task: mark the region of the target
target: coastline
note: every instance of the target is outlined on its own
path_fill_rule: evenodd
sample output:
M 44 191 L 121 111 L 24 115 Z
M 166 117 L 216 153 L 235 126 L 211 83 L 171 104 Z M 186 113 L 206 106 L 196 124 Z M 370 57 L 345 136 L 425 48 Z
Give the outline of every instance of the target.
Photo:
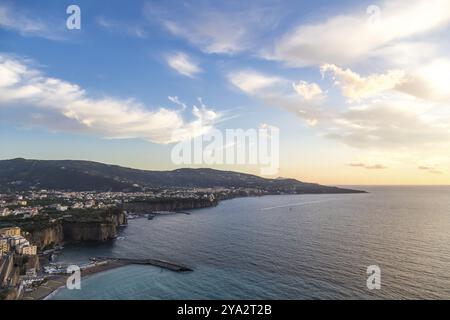
M 49 279 L 46 283 L 39 286 L 29 293 L 25 292 L 22 295 L 18 300 L 49 300 L 58 293 L 58 291 L 65 287 L 68 279 L 70 275 L 54 275 L 49 277 Z M 102 260 L 103 264 L 90 267 L 81 271 L 81 275 L 82 279 L 88 278 L 89 276 L 125 266 L 131 264 L 128 262 L 108 258 L 107 260 Z M 232 197 L 220 199 L 216 202 L 219 204 L 224 201 L 232 200 L 238 198 L 256 198 L 268 196 L 274 196 L 293 195 L 291 194 L 265 194 L 261 195 L 253 195 L 243 196 L 237 195 Z M 189 212 L 183 211 L 175 211 L 170 214 L 190 214 Z M 193 210 L 198 210 L 204 208 L 194 208 Z M 143 215 L 139 215 L 139 219 L 143 217 Z M 368 193 L 367 191 L 357 193 Z M 161 215 L 160 212 L 154 216 Z M 344 194 L 354 194 L 352 193 L 341 193 Z M 304 194 L 295 194 L 299 196 Z
M 25 292 L 19 300 L 47 300 L 54 296 L 58 291 L 66 286 L 66 282 L 70 275 L 56 275 L 48 280 L 45 284 L 38 286 L 36 289 L 29 293 Z M 81 271 L 82 280 L 90 276 L 127 265 L 127 263 L 122 261 L 112 260 L 108 260 L 106 264 L 99 265 L 88 268 Z

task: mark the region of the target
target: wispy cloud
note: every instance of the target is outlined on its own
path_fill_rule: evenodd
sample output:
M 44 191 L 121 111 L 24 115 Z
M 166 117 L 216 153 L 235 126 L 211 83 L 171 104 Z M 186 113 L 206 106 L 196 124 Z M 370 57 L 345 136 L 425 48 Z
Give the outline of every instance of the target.
M 295 114 L 309 125 L 315 127 L 322 136 L 342 142 L 353 147 L 369 149 L 388 150 L 399 148 L 407 153 L 411 148 L 422 148 L 426 146 L 439 145 L 441 150 L 445 150 L 447 142 L 450 138 L 450 113 L 440 113 L 434 109 L 434 105 L 422 100 L 398 94 L 387 95 L 348 106 L 344 104 L 339 108 L 329 106 L 330 101 L 321 99 L 311 100 L 306 100 L 291 86 L 292 82 L 277 76 L 256 73 L 240 72 L 229 75 L 230 82 L 250 96 L 258 99 L 267 105 L 284 109 Z
M 168 96 L 168 99 L 172 102 L 181 107 L 182 111 L 186 110 L 187 109 L 187 105 L 183 102 L 179 100 L 178 96 Z
M 230 73 L 227 77 L 231 83 L 249 96 L 267 105 L 289 111 L 297 116 L 320 135 L 357 149 L 367 155 L 373 152 L 383 155 L 352 165 L 370 170 L 385 169 L 384 163 L 389 163 L 389 167 L 398 165 L 403 162 L 433 161 L 436 157 L 448 160 L 447 150 L 450 146 L 450 86 L 450 61 L 443 47 L 448 42 L 442 38 L 450 23 L 450 3 L 440 0 L 431 1 L 417 0 L 407 2 L 397 1 L 380 2 L 381 16 L 378 22 L 372 23 L 364 8 L 359 7 L 360 13 L 354 10 L 348 14 L 340 14 L 326 18 L 321 22 L 300 24 L 275 40 L 273 50 L 264 50 L 264 57 L 281 62 L 284 67 L 291 67 L 303 71 L 305 66 L 314 66 L 323 76 L 321 81 L 312 82 L 305 79 L 300 80 L 289 77 L 260 72 L 256 70 Z M 330 86 L 326 75 L 331 75 L 334 83 Z M 334 86 L 339 89 L 340 95 L 333 92 Z M 440 171 L 434 168 L 427 172 Z
M 176 52 L 174 53 L 168 54 L 165 58 L 168 65 L 179 73 L 185 76 L 193 78 L 196 75 L 202 71 L 202 70 L 195 61 L 186 54 L 182 52 Z
M 195 5 L 183 3 L 183 14 L 177 14 L 175 10 L 169 10 L 154 3 L 147 3 L 144 9 L 145 16 L 151 21 L 158 21 L 167 31 L 176 36 L 184 39 L 196 46 L 206 53 L 235 54 L 254 48 L 256 42 L 260 42 L 265 30 L 270 30 L 274 24 L 276 24 L 279 18 L 274 13 L 278 11 L 274 5 L 268 6 L 261 2 L 256 5 L 248 2 L 236 2 L 232 1 L 220 2 L 210 2 L 198 1 Z
M 345 14 L 331 17 L 321 22 L 300 25 L 288 32 L 277 42 L 271 53 L 267 57 L 282 61 L 290 65 L 299 66 L 333 63 L 340 65 L 346 65 L 360 61 L 383 51 L 378 51 L 400 41 L 425 34 L 432 31 L 439 30 L 448 25 L 450 21 L 450 3 L 445 0 L 419 0 L 407 1 L 397 0 L 393 1 L 385 1 L 379 5 L 381 15 L 379 19 L 373 19 L 362 9 Z
M 443 172 L 431 166 L 419 166 L 418 169 L 421 170 L 429 172 L 427 173 L 436 174 L 443 174 Z
M 246 94 L 260 100 L 268 105 L 284 109 L 295 114 L 306 121 L 309 126 L 316 126 L 318 119 L 324 119 L 328 116 L 318 107 L 323 100 L 321 95 L 319 99 L 305 99 L 305 93 L 299 93 L 297 87 L 299 83 L 307 87 L 307 91 L 313 90 L 317 93 L 317 87 L 308 83 L 301 81 L 297 83 L 289 80 L 280 76 L 262 73 L 252 70 L 247 69 L 233 72 L 227 75 L 229 82 Z M 310 95 L 313 93 L 309 92 L 306 94 Z
M 119 99 L 111 97 L 97 98 L 92 97 L 83 89 L 77 85 L 63 80 L 50 77 L 31 67 L 27 62 L 0 54 L 0 108 L 11 111 L 9 120 L 32 126 L 44 126 L 50 130 L 67 131 L 96 134 L 102 137 L 118 139 L 125 138 L 141 138 L 156 143 L 170 143 L 186 139 L 203 134 L 209 131 L 220 118 L 220 114 L 212 110 L 203 104 L 191 107 L 194 120 L 187 122 L 182 118 L 181 112 L 162 107 L 152 110 L 133 99 Z
M 143 27 L 109 19 L 103 16 L 97 16 L 96 21 L 97 25 L 101 26 L 101 27 L 111 31 L 122 33 L 135 37 L 143 39 L 147 38 L 147 33 Z
M 360 148 L 368 148 L 387 149 L 400 148 L 405 149 L 414 147 L 416 148 L 439 143 L 445 143 L 450 136 L 450 128 L 445 124 L 449 119 L 428 117 L 422 113 L 429 108 L 428 103 L 421 103 L 410 99 L 403 100 L 396 98 L 387 97 L 386 99 L 382 99 L 365 104 L 355 106 L 335 114 L 331 122 L 325 132 L 327 137 L 341 141 L 349 145 Z
M 246 93 L 251 95 L 256 94 L 261 90 L 266 88 L 271 87 L 283 81 L 283 79 L 279 77 L 265 74 L 251 70 L 241 70 L 239 71 L 233 72 L 228 75 L 228 79 L 233 85 L 241 90 Z
M 6 4 L 0 4 L 0 28 L 3 28 L 15 31 L 24 36 L 31 36 L 45 38 L 51 40 L 64 40 L 63 32 L 65 27 L 64 19 L 61 19 L 60 24 L 47 22 L 51 19 L 44 19 L 37 17 L 35 13 L 30 13 L 14 6 Z
M 379 164 L 367 165 L 369 164 L 359 163 L 349 163 L 351 164 L 347 164 L 352 167 L 357 167 L 372 170 L 378 170 L 387 169 L 387 167 L 383 165 Z

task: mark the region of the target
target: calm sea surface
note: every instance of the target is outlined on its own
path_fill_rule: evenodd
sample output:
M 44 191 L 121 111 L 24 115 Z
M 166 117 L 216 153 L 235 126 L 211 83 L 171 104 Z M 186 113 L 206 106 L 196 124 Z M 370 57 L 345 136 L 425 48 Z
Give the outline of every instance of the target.
M 241 198 L 221 202 L 217 207 L 190 211 L 190 215 L 176 214 L 157 217 L 153 220 L 141 219 L 131 220 L 121 233 L 124 239 L 98 244 L 67 246 L 59 258 L 61 262 L 86 262 L 90 256 L 108 256 L 164 259 L 191 266 L 195 271 L 187 273 L 177 273 L 150 266 L 129 266 L 97 274 L 82 280 L 82 290 L 59 290 L 52 299 L 331 299 L 442 298 L 450 299 L 450 187 L 359 187 L 370 192 L 366 194 L 332 195 L 300 195 L 268 196 L 257 198 Z M 366 267 L 377 264 L 381 269 L 381 289 L 369 291 L 366 286 Z

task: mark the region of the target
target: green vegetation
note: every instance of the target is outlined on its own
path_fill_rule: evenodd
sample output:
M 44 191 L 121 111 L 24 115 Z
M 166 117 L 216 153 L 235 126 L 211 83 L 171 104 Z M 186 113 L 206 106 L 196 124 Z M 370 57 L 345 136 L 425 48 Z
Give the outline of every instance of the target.
M 74 209 L 66 211 L 59 214 L 64 216 L 63 219 L 64 222 L 73 223 L 81 223 L 106 222 L 111 220 L 111 216 L 120 214 L 121 210 L 117 208 L 109 208 L 107 209 Z
M 0 217 L 0 228 L 7 227 L 12 227 L 16 226 L 27 232 L 38 231 L 50 227 L 55 223 L 50 221 L 52 220 L 46 215 L 38 215 L 33 217 L 25 218 L 14 216 Z
M 13 159 L 11 160 L 0 160 L 0 178 L 2 182 L 0 189 L 16 189 L 11 191 L 29 190 L 34 187 L 41 189 L 54 190 L 89 191 L 93 190 L 100 191 L 139 191 L 143 189 L 198 188 L 252 188 L 264 190 L 270 193 L 282 192 L 291 193 L 353 193 L 362 191 L 323 186 L 315 184 L 305 183 L 292 179 L 268 179 L 249 174 L 227 171 L 223 171 L 204 168 L 194 169 L 179 169 L 171 171 L 154 171 L 140 170 L 86 161 L 64 160 L 35 160 Z M 21 184 L 14 184 L 20 179 Z
M 33 217 L 26 218 L 15 216 L 0 217 L 0 228 L 17 226 L 23 230 L 30 233 L 48 228 L 60 222 L 73 223 L 99 223 L 111 221 L 111 216 L 119 214 L 122 212 L 117 208 L 109 208 L 107 209 L 74 209 L 63 212 L 58 212 L 58 211 L 42 213 Z

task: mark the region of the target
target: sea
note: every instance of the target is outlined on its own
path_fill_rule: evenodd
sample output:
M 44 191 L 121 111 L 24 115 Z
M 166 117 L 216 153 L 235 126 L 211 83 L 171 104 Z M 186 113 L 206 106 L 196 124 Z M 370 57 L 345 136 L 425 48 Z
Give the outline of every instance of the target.
M 57 291 L 50 299 L 450 299 L 450 187 L 446 186 L 375 186 L 353 186 L 369 192 L 364 194 L 285 195 L 239 198 L 223 201 L 216 207 L 193 210 L 186 214 L 161 215 L 149 220 L 142 218 L 129 221 L 128 226 L 122 228 L 118 239 L 102 243 L 91 243 L 66 246 L 58 258 L 59 262 L 84 264 L 92 256 L 163 259 L 189 266 L 194 271 L 179 273 L 147 265 L 131 265 L 82 278 L 80 290 L 63 288 Z M 379 269 L 379 289 L 367 285 L 368 279 L 372 274 L 374 266 Z

